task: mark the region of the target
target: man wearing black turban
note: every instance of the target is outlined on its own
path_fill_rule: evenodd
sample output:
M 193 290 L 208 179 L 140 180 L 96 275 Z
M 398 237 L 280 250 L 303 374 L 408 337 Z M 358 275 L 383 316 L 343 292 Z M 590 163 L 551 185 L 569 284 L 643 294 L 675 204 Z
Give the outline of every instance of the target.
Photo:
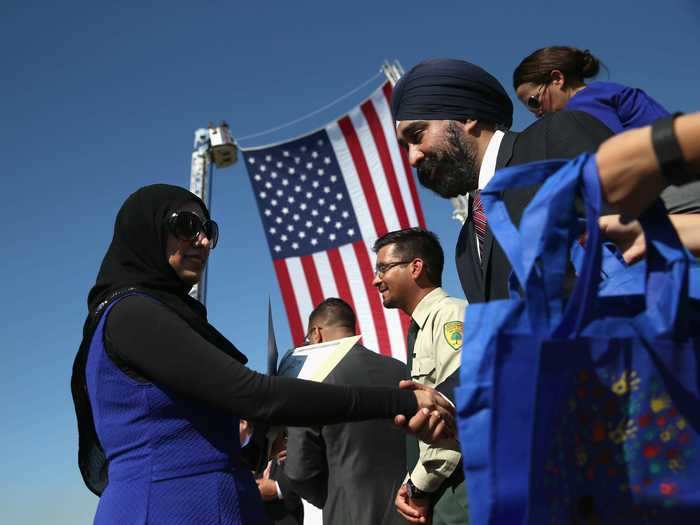
M 512 102 L 497 79 L 478 66 L 461 60 L 449 59 L 434 59 L 421 62 L 405 74 L 395 86 L 392 102 L 392 112 L 397 124 L 398 140 L 407 151 L 410 164 L 415 167 L 420 183 L 446 198 L 469 194 L 469 215 L 461 230 L 456 248 L 457 270 L 466 298 L 472 303 L 508 298 L 508 281 L 511 270 L 509 262 L 488 227 L 488 217 L 484 218 L 478 195 L 499 168 L 547 159 L 572 158 L 583 152 L 595 152 L 600 144 L 613 133 L 597 119 L 581 112 L 562 111 L 546 115 L 520 133 L 507 131 L 512 123 Z M 504 191 L 504 201 L 516 226 L 537 188 L 529 187 Z

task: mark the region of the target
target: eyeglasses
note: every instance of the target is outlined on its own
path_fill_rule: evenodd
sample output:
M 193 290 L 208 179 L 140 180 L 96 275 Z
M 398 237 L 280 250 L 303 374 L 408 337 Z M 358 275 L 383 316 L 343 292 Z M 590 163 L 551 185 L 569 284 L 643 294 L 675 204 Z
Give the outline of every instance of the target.
M 389 262 L 387 263 L 379 263 L 375 265 L 374 275 L 379 278 L 382 278 L 386 272 L 393 268 L 397 266 L 402 265 L 408 264 L 414 260 L 410 259 L 410 260 Z
M 548 84 L 543 84 L 535 95 L 529 97 L 527 101 L 527 107 L 534 110 L 540 109 L 541 105 L 541 97 Z
M 166 223 L 169 230 L 174 236 L 183 241 L 194 241 L 202 231 L 209 240 L 211 249 L 215 248 L 218 242 L 219 232 L 218 224 L 212 220 L 207 220 L 203 222 L 196 214 L 188 211 L 173 212 Z

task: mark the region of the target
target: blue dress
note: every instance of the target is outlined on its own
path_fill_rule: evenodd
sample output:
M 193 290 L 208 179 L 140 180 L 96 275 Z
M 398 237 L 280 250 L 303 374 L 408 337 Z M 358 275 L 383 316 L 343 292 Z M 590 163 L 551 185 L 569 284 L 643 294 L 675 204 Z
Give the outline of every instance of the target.
M 585 112 L 595 117 L 601 121 L 616 134 L 629 129 L 650 125 L 658 119 L 670 115 L 666 109 L 640 89 L 609 82 L 592 82 L 573 96 L 568 102 L 565 109 Z M 661 196 L 667 208 L 670 213 L 700 213 L 700 181 L 693 181 L 680 187 L 674 186 L 669 186 L 662 192 Z
M 141 383 L 131 378 L 116 366 L 106 353 L 103 341 L 105 323 L 111 309 L 118 300 L 108 307 L 101 319 L 91 341 L 85 375 L 96 431 L 109 463 L 109 482 L 100 499 L 94 521 L 95 525 L 115 524 L 122 525 L 152 524 L 175 525 L 185 524 L 218 525 L 268 524 L 256 485 L 250 472 L 239 464 L 239 435 L 237 418 L 203 403 L 181 398 L 153 383 Z
M 592 82 L 573 96 L 568 102 L 565 109 L 585 112 L 599 119 L 616 134 L 628 129 L 642 127 L 650 124 L 658 119 L 670 115 L 667 110 L 642 90 L 610 82 Z

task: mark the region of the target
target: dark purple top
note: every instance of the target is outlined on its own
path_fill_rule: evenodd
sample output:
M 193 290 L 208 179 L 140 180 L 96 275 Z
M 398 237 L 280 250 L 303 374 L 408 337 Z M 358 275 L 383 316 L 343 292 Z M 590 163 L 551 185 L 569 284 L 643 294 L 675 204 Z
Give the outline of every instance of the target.
M 572 97 L 568 102 L 565 109 L 583 111 L 599 119 L 616 134 L 628 129 L 642 127 L 650 124 L 658 119 L 670 115 L 667 110 L 642 90 L 610 82 L 592 82 Z

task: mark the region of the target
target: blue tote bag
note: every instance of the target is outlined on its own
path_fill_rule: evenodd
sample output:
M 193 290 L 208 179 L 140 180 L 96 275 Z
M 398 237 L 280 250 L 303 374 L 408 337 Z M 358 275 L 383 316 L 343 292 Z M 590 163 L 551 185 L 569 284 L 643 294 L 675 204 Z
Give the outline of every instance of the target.
M 684 333 L 690 346 L 694 344 L 689 322 L 698 310 L 682 297 L 683 286 L 671 288 L 671 275 L 683 282 L 681 266 L 685 265 L 685 294 L 690 260 L 678 243 L 672 258 L 658 258 L 657 241 L 650 241 L 650 260 L 641 273 L 638 266 L 626 274 L 618 264 L 614 277 L 618 284 L 608 298 L 599 284 L 609 267 L 615 269 L 601 245 L 597 227 L 600 198 L 594 159 L 586 155 L 565 164 L 555 161 L 501 170 L 482 195 L 491 228 L 513 266 L 512 288 L 522 293 L 509 300 L 473 305 L 467 308 L 461 375 L 462 385 L 457 393 L 460 437 L 469 492 L 472 523 L 575 523 L 580 522 L 638 523 L 674 503 L 644 497 L 651 483 L 646 476 L 640 486 L 625 484 L 624 475 L 609 477 L 636 494 L 625 501 L 586 472 L 583 483 L 574 475 L 587 450 L 579 446 L 568 446 L 584 438 L 574 432 L 587 427 L 584 405 L 577 405 L 582 422 L 565 417 L 573 403 L 570 395 L 578 372 L 592 373 L 589 356 L 617 356 L 618 363 L 635 356 L 640 341 Z M 584 191 L 590 232 L 577 286 L 565 309 L 562 294 L 566 264 L 579 232 L 573 202 L 581 187 Z M 628 369 L 607 367 L 608 390 L 596 383 L 595 394 L 620 401 L 646 378 L 644 395 L 663 384 L 650 376 L 659 371 L 647 362 L 632 375 Z M 524 213 L 519 231 L 512 225 L 499 195 L 504 188 L 534 184 L 546 181 Z M 622 405 L 613 416 L 611 402 L 596 407 L 611 414 L 596 421 L 603 425 L 609 442 L 631 437 L 635 432 L 621 423 Z M 656 409 L 668 402 L 677 415 L 697 407 L 697 378 L 695 384 L 684 385 L 695 394 L 674 406 L 670 397 L 653 398 Z M 632 460 L 631 449 L 616 447 L 608 448 L 601 457 L 590 456 L 588 467 L 606 465 L 617 475 L 616 469 L 604 462 L 612 457 Z M 697 370 L 696 353 L 672 358 L 675 367 L 667 373 L 683 372 L 689 377 Z M 668 221 L 661 210 L 644 225 L 649 239 L 662 234 L 661 246 L 668 247 L 669 228 L 652 228 L 659 218 Z M 691 497 L 666 481 L 660 493 L 674 493 L 687 511 Z M 686 417 L 680 416 L 674 424 L 690 429 L 678 439 L 694 441 L 697 431 Z M 684 464 L 686 490 L 694 472 L 687 457 Z M 637 293 L 649 287 L 665 293 L 662 298 Z M 649 447 L 635 466 L 647 465 Z M 678 332 L 678 319 L 684 320 L 685 331 Z M 603 434 L 598 424 L 594 436 L 597 440 Z M 682 344 L 675 338 L 671 346 L 678 349 Z M 580 349 L 597 348 L 593 354 Z
M 550 199 L 550 209 L 528 207 L 523 215 L 520 232 L 513 226 L 500 195 L 501 191 L 508 188 L 537 184 L 557 177 L 562 160 L 500 169 L 481 195 L 493 233 L 513 267 L 511 289 L 522 289 L 522 297 L 514 293 L 512 299 L 468 305 L 464 325 L 464 340 L 460 372 L 460 386 L 456 392 L 460 443 L 470 503 L 470 522 L 476 525 L 491 523 L 522 523 L 525 517 L 528 486 L 530 443 L 533 430 L 533 412 L 540 347 L 549 334 L 551 325 L 561 318 L 561 301 L 564 273 L 574 235 L 562 228 L 550 232 L 549 244 L 535 246 L 526 244 L 520 236 L 528 222 L 539 231 L 543 229 L 549 215 L 568 216 L 570 225 L 577 222 L 573 206 L 578 184 L 577 178 L 570 176 L 556 185 L 558 198 Z M 549 268 L 562 268 L 558 275 L 544 276 L 535 263 L 546 253 Z
M 639 218 L 647 240 L 646 263 L 616 274 L 610 281 L 622 283 L 629 293 L 606 293 L 600 285 L 602 249 L 596 220 L 600 212 L 600 190 L 593 158 L 582 169 L 590 236 L 580 274 L 567 309 L 551 338 L 543 343 L 540 353 L 531 458 L 528 516 L 529 523 L 594 523 L 629 524 L 658 523 L 700 523 L 700 305 L 691 289 L 697 280 L 697 263 L 682 246 L 660 202 Z

